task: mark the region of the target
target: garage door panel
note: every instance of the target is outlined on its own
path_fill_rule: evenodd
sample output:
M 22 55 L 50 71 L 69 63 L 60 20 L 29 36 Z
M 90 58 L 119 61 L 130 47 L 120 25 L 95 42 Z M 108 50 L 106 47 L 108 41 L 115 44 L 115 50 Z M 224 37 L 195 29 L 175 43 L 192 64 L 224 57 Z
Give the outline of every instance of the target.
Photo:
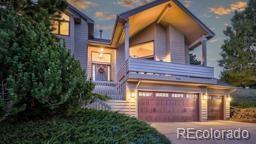
M 208 96 L 208 120 L 223 120 L 223 97 L 217 96 Z
M 160 96 L 164 96 L 165 97 L 156 96 L 158 92 L 142 92 L 143 94 L 139 95 L 138 102 L 139 112 L 138 110 L 139 115 L 139 119 L 146 121 L 153 122 L 173 122 L 178 121 L 176 122 L 194 121 L 198 121 L 198 93 L 197 95 L 193 94 L 191 97 L 191 94 L 173 93 L 165 93 Z M 152 93 L 150 94 L 145 94 L 146 93 Z

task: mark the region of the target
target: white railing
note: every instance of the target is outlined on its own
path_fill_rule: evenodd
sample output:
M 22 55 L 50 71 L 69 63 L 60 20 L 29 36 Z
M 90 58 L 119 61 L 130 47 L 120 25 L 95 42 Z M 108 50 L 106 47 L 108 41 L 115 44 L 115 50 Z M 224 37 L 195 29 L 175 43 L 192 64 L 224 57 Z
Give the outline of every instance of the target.
M 111 110 L 111 107 L 105 102 L 99 99 L 96 99 L 93 103 L 86 105 L 82 106 L 82 108 L 92 109 L 101 110 Z
M 184 76 L 189 77 L 204 78 L 213 79 L 214 77 L 214 68 L 210 67 L 198 66 L 192 65 L 180 64 L 164 62 L 141 59 L 130 58 L 123 64 L 127 66 L 122 66 L 118 74 L 119 78 L 125 77 L 128 73 L 133 72 L 131 73 L 149 74 L 153 75 L 155 74 L 169 76 L 175 75 L 178 76 Z
M 124 90 L 122 85 L 120 84 L 122 83 L 113 82 L 97 81 L 92 82 L 95 84 L 95 88 L 93 92 L 98 94 L 105 95 L 114 100 L 122 100 L 124 97 L 123 92 Z

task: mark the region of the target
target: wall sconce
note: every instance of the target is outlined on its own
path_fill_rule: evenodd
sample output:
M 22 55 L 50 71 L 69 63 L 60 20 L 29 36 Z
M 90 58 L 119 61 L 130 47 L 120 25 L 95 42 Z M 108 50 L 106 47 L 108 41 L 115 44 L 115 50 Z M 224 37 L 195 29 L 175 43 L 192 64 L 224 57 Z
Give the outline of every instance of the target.
M 204 94 L 203 97 L 204 100 L 208 100 L 208 95 L 206 94 Z
M 232 101 L 232 98 L 230 96 L 226 99 L 230 102 Z
M 135 92 L 131 92 L 131 93 L 130 97 L 133 98 L 137 97 L 136 96 L 136 93 Z

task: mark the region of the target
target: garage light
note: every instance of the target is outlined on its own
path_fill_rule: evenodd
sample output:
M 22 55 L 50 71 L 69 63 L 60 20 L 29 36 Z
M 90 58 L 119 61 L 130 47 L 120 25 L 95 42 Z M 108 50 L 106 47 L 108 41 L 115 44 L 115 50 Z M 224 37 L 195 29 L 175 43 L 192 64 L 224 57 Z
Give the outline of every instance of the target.
M 233 98 L 229 97 L 227 99 L 229 102 L 233 100 L 231 99 Z

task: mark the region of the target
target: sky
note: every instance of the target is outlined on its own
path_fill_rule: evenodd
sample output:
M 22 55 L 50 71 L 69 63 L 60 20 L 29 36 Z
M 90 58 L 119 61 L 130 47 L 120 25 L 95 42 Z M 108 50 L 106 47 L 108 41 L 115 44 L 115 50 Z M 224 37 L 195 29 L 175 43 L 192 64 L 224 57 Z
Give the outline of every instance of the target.
M 244 10 L 247 6 L 247 0 L 178 0 L 182 3 L 197 17 L 211 29 L 216 35 L 212 40 L 208 41 L 207 46 L 207 53 L 208 66 L 215 68 L 215 77 L 218 78 L 222 69 L 218 64 L 218 62 L 221 58 L 221 46 L 226 38 L 223 33 L 226 27 L 226 26 L 230 25 L 232 16 L 234 15 L 234 11 L 240 11 Z M 114 26 L 116 15 L 126 11 L 145 4 L 154 0 L 68 0 L 70 3 L 79 9 L 95 21 L 95 36 L 98 37 L 99 35 L 99 30 L 102 29 L 103 31 L 103 38 L 107 39 L 111 38 Z M 200 48 L 196 48 L 192 53 L 196 54 L 199 60 L 201 56 L 201 52 Z

